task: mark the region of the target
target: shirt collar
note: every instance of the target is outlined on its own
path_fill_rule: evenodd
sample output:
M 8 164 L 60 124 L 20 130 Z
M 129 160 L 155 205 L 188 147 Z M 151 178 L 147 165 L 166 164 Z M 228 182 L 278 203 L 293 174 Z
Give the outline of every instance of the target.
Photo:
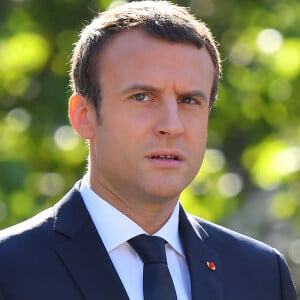
M 105 246 L 108 252 L 119 246 L 130 239 L 140 234 L 146 234 L 146 232 L 136 223 L 99 196 L 90 188 L 85 180 L 83 180 L 81 186 L 81 194 L 88 211 Z M 154 234 L 165 239 L 173 249 L 181 255 L 184 256 L 183 248 L 180 240 L 178 228 L 179 218 L 179 203 L 177 203 L 173 212 L 167 222 Z

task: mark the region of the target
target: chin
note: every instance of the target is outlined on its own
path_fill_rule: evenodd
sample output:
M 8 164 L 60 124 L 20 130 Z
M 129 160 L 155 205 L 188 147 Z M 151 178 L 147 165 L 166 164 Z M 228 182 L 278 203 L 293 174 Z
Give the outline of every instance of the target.
M 178 200 L 181 193 L 186 186 L 180 185 L 164 184 L 166 185 L 159 184 L 158 185 L 152 186 L 152 189 L 148 184 L 147 191 L 147 192 L 151 199 L 156 199 L 156 201 L 160 201 L 162 202 L 167 201 Z

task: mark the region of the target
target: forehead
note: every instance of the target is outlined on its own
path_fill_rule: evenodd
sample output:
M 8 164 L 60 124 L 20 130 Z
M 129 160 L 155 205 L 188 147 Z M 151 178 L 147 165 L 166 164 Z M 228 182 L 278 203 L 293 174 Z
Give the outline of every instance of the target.
M 103 89 L 114 84 L 120 86 L 124 86 L 139 83 L 151 84 L 164 90 L 167 85 L 172 85 L 182 89 L 186 87 L 195 88 L 201 88 L 205 86 L 208 90 L 212 87 L 214 72 L 214 65 L 208 52 L 205 47 L 200 49 L 193 45 L 189 44 L 169 42 L 152 36 L 138 29 L 134 29 L 117 34 L 107 45 L 100 54 L 100 63 L 99 82 Z
M 98 61 L 102 66 L 105 61 L 119 59 L 117 60 L 124 59 L 123 63 L 126 64 L 134 61 L 138 59 L 149 59 L 150 57 L 154 58 L 153 65 L 157 60 L 154 54 L 163 53 L 167 51 L 171 51 L 173 56 L 181 57 L 186 57 L 198 59 L 197 54 L 198 56 L 201 50 L 208 52 L 204 46 L 200 48 L 193 44 L 188 42 L 172 42 L 163 38 L 157 37 L 140 28 L 133 28 L 126 31 L 119 32 L 110 37 L 98 56 Z M 209 61 L 212 61 L 211 57 L 207 57 Z

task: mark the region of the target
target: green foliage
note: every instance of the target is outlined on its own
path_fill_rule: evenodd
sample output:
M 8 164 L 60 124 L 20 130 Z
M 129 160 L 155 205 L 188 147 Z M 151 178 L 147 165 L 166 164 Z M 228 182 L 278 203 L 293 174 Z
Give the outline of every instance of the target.
M 203 217 L 263 240 L 284 252 L 289 261 L 295 279 L 300 287 L 300 122 L 299 118 L 300 104 L 300 3 L 296 0 L 264 0 L 260 1 L 216 0 L 195 0 L 188 2 L 183 0 L 177 2 L 183 5 L 189 5 L 194 13 L 208 23 L 220 44 L 220 49 L 224 63 L 224 71 L 219 92 L 219 99 L 211 114 L 207 154 L 202 168 L 191 186 L 182 193 L 181 201 L 188 210 Z M 87 150 L 85 144 L 71 130 L 67 116 L 67 101 L 70 93 L 68 86 L 68 61 L 79 31 L 97 12 L 117 3 L 109 0 L 53 0 L 47 1 L 11 0 L 0 3 L 0 164 L 0 228 L 5 227 L 20 221 L 51 205 L 64 194 L 77 179 L 81 177 L 85 169 Z

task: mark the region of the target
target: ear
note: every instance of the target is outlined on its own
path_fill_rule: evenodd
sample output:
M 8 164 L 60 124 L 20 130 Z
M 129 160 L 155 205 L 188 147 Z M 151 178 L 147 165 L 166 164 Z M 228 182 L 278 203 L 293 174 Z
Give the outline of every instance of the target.
M 89 103 L 86 98 L 79 94 L 75 93 L 70 97 L 69 104 L 69 116 L 70 122 L 75 131 L 84 139 L 91 139 L 94 137 L 95 127 L 97 123 L 96 114 L 94 107 Z

